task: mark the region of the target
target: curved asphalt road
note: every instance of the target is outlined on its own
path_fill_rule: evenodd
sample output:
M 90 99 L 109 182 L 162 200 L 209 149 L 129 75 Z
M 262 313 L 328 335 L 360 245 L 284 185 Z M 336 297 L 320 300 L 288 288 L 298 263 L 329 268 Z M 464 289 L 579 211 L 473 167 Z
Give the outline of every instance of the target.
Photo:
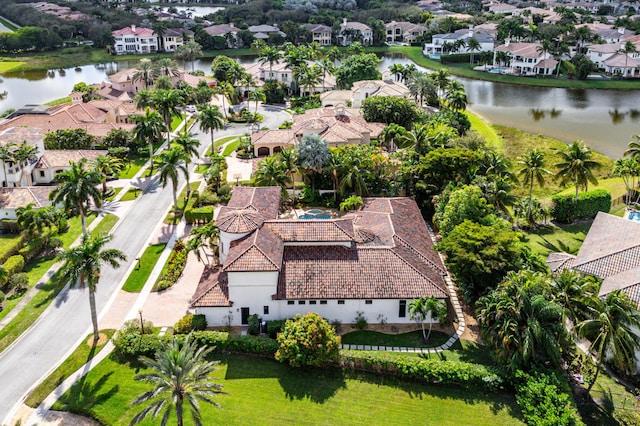
M 90 311 L 86 290 L 72 289 L 61 292 L 56 299 L 32 326 L 11 346 L 0 354 L 0 417 L 6 425 L 12 419 L 4 418 L 10 416 L 30 388 L 60 360 L 70 351 L 76 342 L 91 331 Z M 133 208 L 122 218 L 113 231 L 114 238 L 108 246 L 117 248 L 125 253 L 127 259 L 118 270 L 106 266 L 102 273 L 96 295 L 97 310 L 100 318 L 109 300 L 119 289 L 131 265 L 158 226 L 163 220 L 172 202 L 171 184 L 164 188 L 157 185 L 157 177 L 150 182 L 144 195 L 138 198 Z M 275 128 L 290 116 L 280 109 L 267 106 L 258 108 L 265 116 L 264 127 Z M 215 133 L 216 138 L 237 134 L 246 133 L 246 126 L 233 126 Z M 195 127 L 196 137 L 201 141 L 200 152 L 204 152 L 210 142 L 210 135 Z M 185 179 L 181 178 L 179 187 L 183 185 Z

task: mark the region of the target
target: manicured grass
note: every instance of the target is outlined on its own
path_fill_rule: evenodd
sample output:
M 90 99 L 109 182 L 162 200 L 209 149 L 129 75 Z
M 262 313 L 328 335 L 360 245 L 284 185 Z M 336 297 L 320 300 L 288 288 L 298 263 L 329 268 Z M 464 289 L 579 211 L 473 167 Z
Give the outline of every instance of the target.
M 13 31 L 15 31 L 20 28 L 14 24 L 10 22 L 6 19 L 2 17 L 0 17 L 0 24 L 1 22 L 4 26 Z
M 71 97 L 62 97 L 64 98 L 55 99 L 44 104 L 48 106 L 53 106 L 65 104 L 70 104 L 72 101 Z
M 150 275 L 167 243 L 161 243 L 159 244 L 151 245 L 147 247 L 140 258 L 139 263 L 140 267 L 133 269 L 122 288 L 122 290 L 129 292 L 140 292 Z
M 357 330 L 348 333 L 342 336 L 342 343 L 347 344 L 400 347 L 435 347 L 445 343 L 451 337 L 444 333 L 432 331 L 428 344 L 423 343 L 422 331 L 416 331 L 400 334 L 387 334 L 374 331 L 364 330 Z M 428 326 L 426 330 L 428 333 Z
M 135 200 L 138 196 L 142 194 L 142 190 L 135 188 L 130 188 L 122 197 L 119 201 L 130 201 Z
M 620 217 L 624 217 L 624 216 L 626 212 L 625 204 L 619 204 L 619 205 L 612 207 L 608 214 L 611 214 Z
M 611 194 L 612 200 L 626 194 L 626 187 L 622 178 L 609 178 L 605 179 L 598 179 L 598 185 L 589 185 L 589 190 L 596 189 L 605 189 Z M 559 194 L 566 195 L 575 195 L 575 186 L 562 190 Z
M 301 424 L 310 425 L 459 425 L 463 424 L 484 425 L 520 425 L 519 411 L 512 396 L 487 394 L 452 387 L 422 384 L 390 377 L 362 374 L 348 376 L 336 369 L 294 369 L 271 360 L 238 355 L 215 355 L 221 361 L 212 377 L 214 382 L 222 384 L 227 394 L 214 399 L 222 405 L 222 410 L 205 403 L 200 404 L 204 424 L 247 425 Z M 130 401 L 149 389 L 149 385 L 132 379 L 135 375 L 147 371 L 136 365 L 119 364 L 111 357 L 102 362 L 60 399 L 54 406 L 55 410 L 65 409 L 90 416 L 107 425 L 126 425 L 144 406 L 132 406 Z M 158 424 L 160 418 L 140 423 L 146 425 Z M 175 418 L 171 417 L 168 424 L 175 424 Z
M 500 126 L 492 126 L 503 140 L 503 148 L 506 156 L 511 159 L 513 172 L 517 172 L 522 166 L 518 164 L 518 157 L 524 156 L 534 147 L 543 152 L 545 156 L 545 168 L 552 173 L 545 178 L 545 185 L 542 189 L 539 185 L 534 184 L 534 197 L 539 198 L 549 197 L 553 194 L 565 189 L 561 187 L 559 181 L 554 179 L 556 170 L 555 165 L 562 161 L 557 151 L 566 149 L 567 144 L 555 139 L 541 135 L 528 133 L 512 128 Z M 609 175 L 613 167 L 614 161 L 600 153 L 594 151 L 593 159 L 599 162 L 602 166 L 593 172 L 597 179 L 603 179 Z M 528 196 L 528 188 L 521 186 L 515 188 L 514 193 L 519 196 Z M 572 188 L 566 188 L 570 191 Z
M 109 213 L 104 217 L 94 230 L 91 231 L 91 235 L 94 236 L 108 234 L 113 227 L 118 221 L 119 217 L 115 215 Z
M 635 407 L 637 403 L 635 396 L 622 385 L 617 382 L 603 371 L 598 377 L 591 391 L 590 396 L 597 405 L 591 404 L 581 404 L 577 406 L 584 422 L 590 426 L 603 426 L 614 425 L 616 426 L 620 424 L 614 419 L 612 414 L 615 409 L 637 410 Z M 585 387 L 589 384 L 585 383 Z
M 87 337 L 63 363 L 36 388 L 30 393 L 24 403 L 31 407 L 35 408 L 59 385 L 77 370 L 99 353 L 106 343 L 95 347 L 88 346 L 86 342 L 93 334 L 91 332 Z M 115 330 L 108 329 L 99 331 L 107 336 L 107 342 L 113 335 Z
M 133 159 L 128 162 L 126 167 L 122 169 L 122 170 L 119 174 L 119 179 L 130 179 L 134 177 L 144 165 L 148 161 L 148 157 L 138 157 Z
M 120 187 L 114 187 L 110 189 L 114 190 L 113 191 L 113 193 L 107 197 L 106 196 L 105 201 L 113 201 L 121 190 L 124 188 Z
M 31 326 L 65 286 L 66 282 L 60 278 L 59 273 L 55 273 L 39 290 L 29 302 L 16 316 L 10 323 L 0 330 L 0 353 L 5 349 L 27 329 Z M 55 262 L 55 258 L 42 258 L 25 266 L 24 272 L 28 275 L 30 287 L 35 285 Z M 59 236 L 63 242 L 63 247 L 68 248 L 71 244 L 81 233 L 80 220 L 77 216 L 69 220 L 70 227 L 67 232 Z M 92 236 L 108 232 L 118 219 L 110 213 L 96 229 L 92 232 Z M 95 217 L 95 213 L 87 218 L 87 226 Z M 6 309 L 0 313 L 0 318 L 4 317 L 10 310 Z
M 15 61 L 0 61 L 0 73 L 5 73 L 17 70 L 19 68 L 23 65 L 25 64 L 25 62 Z
M 576 254 L 580 247 L 591 225 L 592 221 L 582 221 L 577 223 L 568 225 L 554 224 L 542 226 L 537 229 L 524 233 L 523 241 L 535 252 L 546 258 L 549 253 L 554 252 L 564 252 Z
M 229 143 L 228 144 L 225 148 L 221 155 L 225 157 L 229 156 L 231 153 L 237 149 L 240 143 L 240 139 L 238 137 L 238 140 L 233 141 Z
M 172 119 L 171 126 L 171 130 L 173 131 L 181 124 L 184 119 L 184 114 L 180 114 L 180 116 L 174 116 Z
M 186 199 L 187 189 L 186 184 L 177 197 L 177 207 L 180 212 L 182 212 L 186 206 L 187 201 Z M 173 208 L 167 215 L 164 221 L 165 224 L 177 224 L 181 218 L 181 214 L 177 216 L 175 214 Z M 191 191 L 197 190 L 200 185 L 199 181 L 195 182 L 190 182 Z
M 201 164 L 197 165 L 194 171 L 195 173 L 200 174 L 204 174 L 204 172 L 208 169 L 209 165 L 205 164 Z
M 500 137 L 492 127 L 480 117 L 468 111 L 464 111 L 471 124 L 471 130 L 475 131 L 482 136 L 485 140 L 488 146 L 497 149 L 503 147 L 502 141 Z

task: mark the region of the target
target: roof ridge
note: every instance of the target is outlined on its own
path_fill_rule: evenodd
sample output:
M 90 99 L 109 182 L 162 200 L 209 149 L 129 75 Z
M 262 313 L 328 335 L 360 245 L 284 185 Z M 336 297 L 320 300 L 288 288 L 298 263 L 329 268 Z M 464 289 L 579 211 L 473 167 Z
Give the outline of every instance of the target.
M 26 187 L 26 188 L 33 198 L 38 206 L 39 207 L 43 207 L 38 198 L 33 192 L 31 187 L 29 186 Z
M 442 287 L 438 284 L 437 284 L 411 263 L 398 253 L 394 251 L 394 250 L 390 248 L 385 248 L 388 250 L 396 256 L 403 262 L 429 282 L 435 286 L 437 288 L 444 292 L 445 295 L 449 296 L 446 286 Z
M 628 251 L 633 250 L 640 250 L 640 243 L 630 247 L 613 252 L 601 257 L 597 258 L 578 264 L 574 264 L 573 267 L 577 269 L 577 268 L 581 267 L 605 260 L 614 256 L 616 256 Z
M 447 275 L 446 271 L 410 244 L 403 238 L 396 234 L 394 234 L 394 238 L 396 238 L 401 241 L 403 245 L 417 254 L 425 261 L 440 272 L 441 272 L 442 275 Z
M 350 233 L 345 229 L 337 222 L 342 221 L 350 222 L 354 227 L 353 221 L 348 219 L 344 219 L 340 218 L 341 219 L 331 220 L 331 221 L 334 225 L 335 226 L 341 230 L 344 234 L 353 239 L 355 238 L 355 235 L 353 235 Z

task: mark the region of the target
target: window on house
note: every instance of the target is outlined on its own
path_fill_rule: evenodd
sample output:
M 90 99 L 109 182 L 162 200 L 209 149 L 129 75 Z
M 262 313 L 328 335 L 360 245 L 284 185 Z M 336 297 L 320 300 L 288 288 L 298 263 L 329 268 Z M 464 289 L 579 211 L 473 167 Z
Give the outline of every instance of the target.
M 317 301 L 313 300 L 309 301 L 309 304 L 312 305 L 316 305 L 317 303 Z
M 290 301 L 287 302 L 288 305 L 294 305 L 295 301 L 290 300 Z
M 345 303 L 345 301 L 343 300 L 338 300 L 337 304 L 340 305 L 344 305 Z
M 269 313 L 269 306 L 265 306 L 267 305 L 263 306 L 263 313 L 264 315 L 268 315 Z
M 400 300 L 399 303 L 399 312 L 398 316 L 401 318 L 407 317 L 406 316 L 406 300 Z
M 45 173 L 44 171 L 40 171 L 39 173 L 40 177 L 45 177 Z
M 307 303 L 305 302 L 307 301 L 302 300 L 298 301 L 298 303 L 299 305 L 303 305 Z
M 367 305 L 371 305 L 372 304 L 372 300 L 365 300 L 365 304 Z
M 327 303 L 327 301 L 325 300 L 321 300 L 320 303 L 322 305 L 326 305 Z

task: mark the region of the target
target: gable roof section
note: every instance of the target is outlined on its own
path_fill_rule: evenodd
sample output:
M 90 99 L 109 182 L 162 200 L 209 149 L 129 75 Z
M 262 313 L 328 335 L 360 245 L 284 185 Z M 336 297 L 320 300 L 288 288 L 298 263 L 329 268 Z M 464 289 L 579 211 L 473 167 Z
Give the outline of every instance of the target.
M 243 271 L 277 271 L 281 269 L 284 246 L 282 242 L 274 232 L 267 227 L 263 227 L 241 240 L 232 243 L 227 259 L 223 268 L 224 271 L 232 272 Z
M 576 257 L 577 256 L 562 252 L 553 252 L 548 255 L 546 262 L 552 272 L 558 272 L 568 268 L 572 267 Z
M 262 215 L 266 220 L 273 219 L 277 219 L 278 215 L 282 189 L 278 186 L 268 187 L 248 187 L 240 186 L 234 188 L 232 196 L 227 205 L 228 209 L 245 209 L 252 207 Z
M 201 277 L 195 292 L 191 300 L 191 307 L 224 307 L 231 306 L 228 297 L 228 281 L 226 272 L 222 272 L 219 267 L 206 267 Z
M 77 162 L 83 159 L 94 160 L 99 156 L 108 154 L 108 150 L 45 150 L 44 154 L 36 163 L 35 168 L 69 167 L 71 162 Z
M 6 187 L 0 188 L 0 208 L 9 209 L 14 209 L 19 207 L 23 207 L 30 203 L 34 203 L 38 208 L 45 207 L 50 205 L 49 198 L 49 193 L 56 187 L 52 186 L 34 186 L 32 187 Z

